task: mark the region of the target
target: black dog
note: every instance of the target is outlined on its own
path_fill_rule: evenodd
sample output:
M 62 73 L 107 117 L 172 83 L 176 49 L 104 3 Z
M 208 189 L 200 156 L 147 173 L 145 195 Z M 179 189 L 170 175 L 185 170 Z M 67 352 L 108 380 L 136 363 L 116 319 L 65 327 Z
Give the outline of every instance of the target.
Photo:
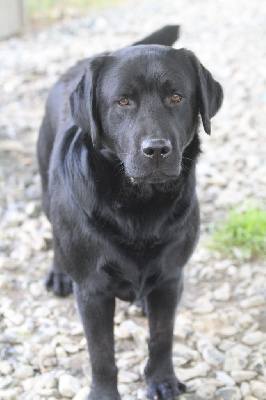
M 120 400 L 117 388 L 117 370 L 114 359 L 113 317 L 116 297 L 130 302 L 145 299 L 150 328 L 149 357 L 145 372 L 148 386 L 148 398 L 173 399 L 185 390 L 185 386 L 179 382 L 175 375 L 172 362 L 172 342 L 175 311 L 182 292 L 182 270 L 195 248 L 199 231 L 199 209 L 195 189 L 195 164 L 200 151 L 198 132 L 200 114 L 206 133 L 211 134 L 210 120 L 220 108 L 223 96 L 221 87 L 200 63 L 193 53 L 185 49 L 176 50 L 163 45 L 171 45 L 177 37 L 177 27 L 166 27 L 136 45 L 111 53 L 84 60 L 72 68 L 59 80 L 50 93 L 38 143 L 38 154 L 43 187 L 43 200 L 45 211 L 53 226 L 54 248 L 54 266 L 48 277 L 47 286 L 59 295 L 65 296 L 72 290 L 72 281 L 89 348 L 93 381 L 89 400 Z

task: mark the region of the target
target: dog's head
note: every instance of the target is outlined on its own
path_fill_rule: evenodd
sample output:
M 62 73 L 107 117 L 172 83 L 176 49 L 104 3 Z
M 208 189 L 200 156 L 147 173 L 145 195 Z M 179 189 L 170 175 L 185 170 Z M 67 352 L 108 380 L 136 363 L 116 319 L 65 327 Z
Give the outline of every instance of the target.
M 71 96 L 70 100 L 72 115 L 75 123 L 90 134 L 94 145 L 114 153 L 123 163 L 126 175 L 136 182 L 164 182 L 178 177 L 181 170 L 182 154 L 193 138 L 196 131 L 198 117 L 200 113 L 205 131 L 210 135 L 211 129 L 210 120 L 220 108 L 223 97 L 222 89 L 219 83 L 215 81 L 208 70 L 204 68 L 193 53 L 185 49 L 176 50 L 165 46 L 151 45 L 143 45 L 123 49 L 108 55 L 97 57 L 92 60 L 90 67 Z

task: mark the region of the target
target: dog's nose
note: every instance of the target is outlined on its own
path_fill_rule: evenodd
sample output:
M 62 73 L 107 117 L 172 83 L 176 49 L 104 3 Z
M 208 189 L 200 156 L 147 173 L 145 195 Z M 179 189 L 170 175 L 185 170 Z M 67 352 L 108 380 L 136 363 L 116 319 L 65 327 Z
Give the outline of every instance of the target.
M 154 158 L 158 160 L 162 159 L 166 157 L 170 154 L 172 148 L 171 144 L 169 140 L 161 139 L 147 139 L 142 142 L 141 148 L 144 155 L 150 158 Z

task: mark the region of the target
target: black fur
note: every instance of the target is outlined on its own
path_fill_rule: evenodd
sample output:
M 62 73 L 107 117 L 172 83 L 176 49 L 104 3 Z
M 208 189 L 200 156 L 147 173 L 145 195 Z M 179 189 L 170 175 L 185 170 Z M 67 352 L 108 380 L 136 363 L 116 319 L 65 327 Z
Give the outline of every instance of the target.
M 195 248 L 199 231 L 199 211 L 195 188 L 195 168 L 200 149 L 198 133 L 199 115 L 201 115 L 206 132 L 210 134 L 210 120 L 218 110 L 222 102 L 222 89 L 192 53 L 185 49 L 175 50 L 166 46 L 151 45 L 155 42 L 171 45 L 177 35 L 173 27 L 167 27 L 143 40 L 144 45 L 139 44 L 116 52 L 84 60 L 69 70 L 51 90 L 38 142 L 38 154 L 43 187 L 44 209 L 53 226 L 54 248 L 54 265 L 47 279 L 47 287 L 58 295 L 65 296 L 71 291 L 72 281 L 89 348 L 92 367 L 92 386 L 89 400 L 120 400 L 117 388 L 117 371 L 114 360 L 113 317 L 116 297 L 132 302 L 138 300 L 145 303 L 150 326 L 149 360 L 145 371 L 148 385 L 148 397 L 170 400 L 185 390 L 174 374 L 172 362 L 172 338 L 175 313 L 183 288 L 183 268 Z

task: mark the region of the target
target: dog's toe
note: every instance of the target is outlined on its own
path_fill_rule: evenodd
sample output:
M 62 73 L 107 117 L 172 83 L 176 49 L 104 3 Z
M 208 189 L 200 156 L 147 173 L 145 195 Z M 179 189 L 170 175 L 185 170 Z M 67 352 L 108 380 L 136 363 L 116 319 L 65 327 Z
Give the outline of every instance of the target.
M 148 391 L 147 396 L 149 399 L 170 400 L 174 400 L 181 394 L 186 392 L 186 386 L 182 383 L 177 380 L 178 379 L 171 380 L 173 379 L 169 380 L 164 380 L 160 382 L 149 382 L 148 387 Z
M 73 292 L 72 281 L 70 277 L 64 273 L 60 272 L 56 272 L 52 269 L 48 274 L 46 278 L 45 285 L 47 289 L 53 291 L 54 294 L 61 297 L 65 297 L 69 295 L 69 294 Z

